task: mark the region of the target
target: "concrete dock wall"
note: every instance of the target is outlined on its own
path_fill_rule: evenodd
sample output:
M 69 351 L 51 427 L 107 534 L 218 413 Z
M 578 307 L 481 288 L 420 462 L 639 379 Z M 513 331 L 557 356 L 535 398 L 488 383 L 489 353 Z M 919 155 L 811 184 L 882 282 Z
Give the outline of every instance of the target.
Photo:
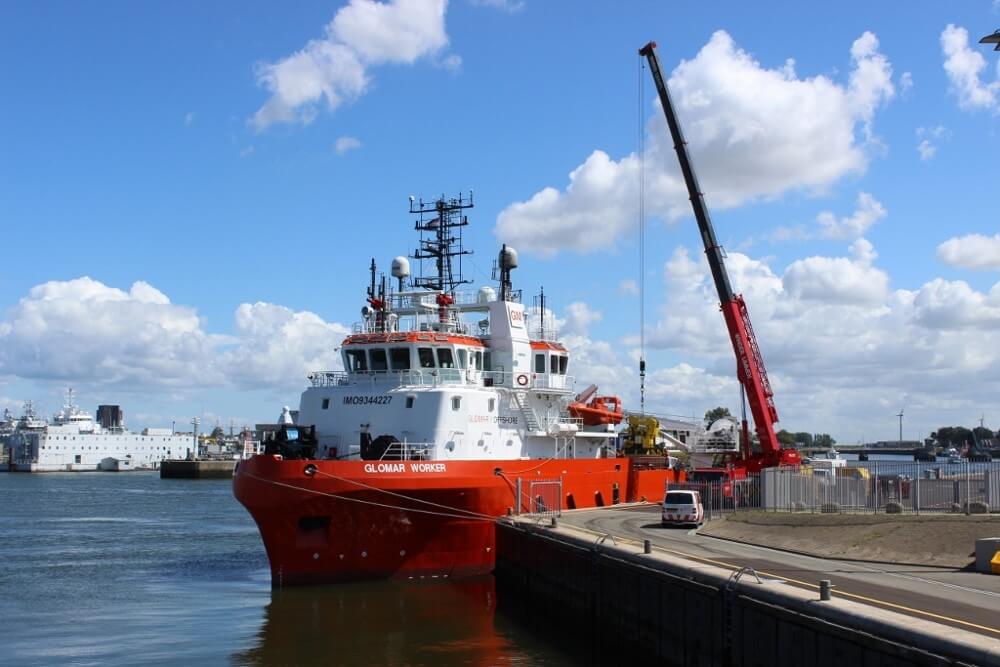
M 209 479 L 232 478 L 237 461 L 232 460 L 166 460 L 161 463 L 160 470 L 160 478 Z
M 498 525 L 496 574 L 500 606 L 515 605 L 541 626 L 575 630 L 570 641 L 587 641 L 608 654 L 644 658 L 664 665 L 754 667 L 806 665 L 828 666 L 901 667 L 905 665 L 1000 665 L 1000 640 L 840 599 L 820 603 L 818 594 L 771 580 L 758 584 L 752 574 L 744 574 L 736 581 L 731 570 L 673 557 L 661 551 L 643 555 L 641 548 L 628 544 L 615 545 L 611 539 L 596 540 L 594 535 L 566 526 L 551 528 L 520 520 Z

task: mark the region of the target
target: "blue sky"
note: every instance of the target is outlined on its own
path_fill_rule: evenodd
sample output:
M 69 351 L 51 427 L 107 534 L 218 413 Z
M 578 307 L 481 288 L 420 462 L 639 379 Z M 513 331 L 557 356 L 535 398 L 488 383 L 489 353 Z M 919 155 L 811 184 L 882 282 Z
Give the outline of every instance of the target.
M 7 3 L 0 7 L 0 45 L 9 66 L 0 70 L 0 200 L 4 254 L 0 270 L 0 401 L 15 408 L 27 397 L 54 411 L 66 386 L 73 385 L 85 406 L 120 401 L 136 427 L 190 419 L 195 414 L 238 424 L 274 418 L 283 403 L 295 405 L 307 370 L 336 362 L 333 349 L 358 314 L 371 255 L 383 266 L 415 244 L 406 198 L 476 190 L 467 244 L 477 251 L 466 272 L 482 284 L 501 240 L 518 247 L 523 259 L 515 278 L 528 295 L 543 285 L 576 358 L 575 374 L 635 401 L 638 323 L 636 201 L 640 122 L 647 152 L 646 307 L 651 409 L 698 416 L 717 404 L 738 407 L 733 365 L 694 226 L 678 182 L 648 73 L 639 69 L 638 46 L 656 39 L 737 289 L 744 291 L 776 390 L 781 427 L 830 433 L 843 442 L 897 437 L 899 407 L 906 405 L 905 436 L 922 437 L 936 425 L 977 421 L 999 428 L 1000 236 L 995 211 L 1000 145 L 1000 56 L 975 42 L 1000 26 L 1000 7 L 990 0 L 961 3 L 843 3 L 819 7 L 796 3 L 601 3 L 483 0 L 295 3 L 293 10 L 268 3 Z

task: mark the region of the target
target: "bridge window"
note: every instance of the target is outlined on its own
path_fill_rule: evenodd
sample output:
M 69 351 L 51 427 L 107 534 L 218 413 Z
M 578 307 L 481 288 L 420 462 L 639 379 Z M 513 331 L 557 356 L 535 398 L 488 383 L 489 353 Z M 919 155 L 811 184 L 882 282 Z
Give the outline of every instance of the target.
M 483 354 L 482 351 L 475 351 L 473 354 L 475 370 L 482 370 L 483 366 L 482 361 Z
M 464 348 L 460 348 L 456 351 L 458 359 L 458 366 L 460 369 L 464 369 L 468 368 L 468 351 Z
M 446 348 L 442 347 L 437 349 L 438 365 L 441 368 L 454 368 L 454 362 L 451 348 Z
M 559 363 L 558 359 L 559 359 L 558 355 L 550 355 L 550 372 L 553 374 L 557 374 L 559 371 Z
M 396 371 L 409 370 L 411 366 L 410 353 L 410 348 L 390 348 L 390 359 L 392 370 Z
M 567 373 L 568 361 L 568 357 L 562 354 L 559 358 L 559 374 L 565 375 Z
M 433 349 L 429 348 L 418 348 L 418 356 L 421 369 L 422 368 L 435 368 L 435 362 Z
M 535 364 L 534 371 L 537 373 L 545 373 L 546 367 L 544 354 L 535 354 Z
M 386 371 L 388 368 L 386 350 L 379 348 L 370 350 L 371 369 L 376 372 L 381 371 Z
M 346 353 L 347 367 L 349 372 L 356 372 L 367 371 L 367 360 L 365 350 L 347 350 Z
M 323 410 L 327 410 L 329 408 L 330 400 L 329 398 L 323 398 L 321 407 Z
M 483 353 L 483 369 L 487 371 L 492 371 L 493 369 L 492 363 L 491 352 L 487 351 Z

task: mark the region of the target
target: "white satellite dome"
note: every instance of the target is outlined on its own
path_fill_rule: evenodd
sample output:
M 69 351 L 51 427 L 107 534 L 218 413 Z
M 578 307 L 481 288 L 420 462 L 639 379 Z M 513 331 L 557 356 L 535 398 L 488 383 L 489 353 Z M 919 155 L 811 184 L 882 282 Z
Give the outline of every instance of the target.
M 489 286 L 483 286 L 478 290 L 477 297 L 477 303 L 481 305 L 486 305 L 496 300 L 496 290 Z
M 403 256 L 396 256 L 391 263 L 391 275 L 396 278 L 406 278 L 410 276 L 410 265 L 407 257 Z

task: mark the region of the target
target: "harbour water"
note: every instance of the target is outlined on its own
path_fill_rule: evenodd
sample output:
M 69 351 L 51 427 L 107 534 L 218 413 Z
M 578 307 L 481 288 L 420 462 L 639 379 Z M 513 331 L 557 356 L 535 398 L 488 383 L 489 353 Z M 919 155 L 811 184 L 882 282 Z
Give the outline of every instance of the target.
M 356 584 L 271 591 L 265 552 L 252 519 L 232 497 L 230 480 L 162 480 L 154 473 L 0 473 L 0 662 L 7 667 L 26 665 L 470 665 L 567 665 L 591 662 L 594 658 L 571 653 L 550 643 L 551 636 L 497 610 L 493 578 L 457 582 Z

